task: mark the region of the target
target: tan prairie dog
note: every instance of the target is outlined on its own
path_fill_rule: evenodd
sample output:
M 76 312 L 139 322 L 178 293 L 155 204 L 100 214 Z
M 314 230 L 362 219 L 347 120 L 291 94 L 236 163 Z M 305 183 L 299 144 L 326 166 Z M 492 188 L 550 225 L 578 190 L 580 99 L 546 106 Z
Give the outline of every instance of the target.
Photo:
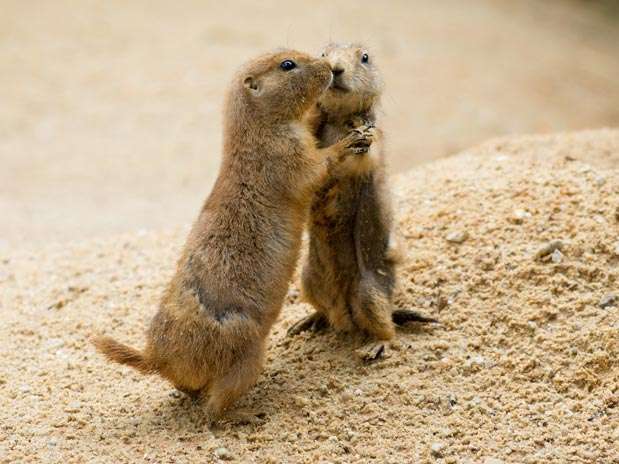
M 316 312 L 298 322 L 288 330 L 291 335 L 310 329 L 318 329 L 327 325 L 344 332 L 360 332 L 370 337 L 373 341 L 357 351 L 364 360 L 374 360 L 382 355 L 388 341 L 394 338 L 396 326 L 411 322 L 435 322 L 410 310 L 395 309 L 392 301 L 396 277 L 397 254 L 394 245 L 392 214 L 385 170 L 385 164 L 381 130 L 376 129 L 372 146 L 367 154 L 348 158 L 345 162 L 330 166 L 327 179 L 313 198 L 309 227 L 309 250 L 302 274 L 302 293 L 305 300 L 312 304 Z M 334 78 L 330 88 L 319 100 L 315 126 L 315 133 L 321 147 L 328 147 L 344 138 L 352 127 L 363 124 L 376 125 L 377 111 L 382 85 L 378 71 L 367 50 L 361 45 L 343 45 L 331 44 L 326 47 L 322 55 L 330 62 Z
M 233 80 L 227 93 L 224 109 L 223 159 L 219 175 L 190 232 L 174 276 L 164 292 L 159 308 L 148 329 L 145 349 L 139 351 L 107 337 L 94 338 L 95 347 L 112 361 L 128 365 L 145 374 L 157 374 L 168 380 L 178 389 L 194 397 L 204 399 L 210 420 L 214 421 L 255 383 L 262 368 L 266 338 L 279 313 L 298 258 L 302 232 L 313 193 L 325 177 L 327 160 L 334 165 L 356 150 L 355 145 L 370 144 L 371 132 L 361 130 L 351 131 L 342 141 L 320 151 L 308 127 L 303 125 L 307 112 L 333 79 L 328 62 L 293 50 L 283 50 L 256 58 L 243 67 Z

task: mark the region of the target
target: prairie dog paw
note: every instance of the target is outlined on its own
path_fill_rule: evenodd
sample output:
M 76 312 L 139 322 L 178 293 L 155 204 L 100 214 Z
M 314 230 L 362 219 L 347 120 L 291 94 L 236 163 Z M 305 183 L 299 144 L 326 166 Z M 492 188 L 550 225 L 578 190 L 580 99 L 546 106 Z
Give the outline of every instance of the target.
M 294 336 L 306 331 L 317 332 L 324 329 L 329 325 L 326 319 L 322 314 L 316 312 L 300 320 L 295 323 L 289 328 L 287 332 L 287 336 Z
M 363 125 L 353 129 L 349 132 L 344 140 L 346 148 L 353 154 L 362 154 L 368 152 L 373 140 L 375 132 L 374 130 L 374 126 L 370 125 Z
M 356 350 L 355 349 L 355 353 L 363 362 L 368 363 L 381 359 L 390 357 L 389 348 L 389 343 L 385 341 L 378 341 L 369 343 Z

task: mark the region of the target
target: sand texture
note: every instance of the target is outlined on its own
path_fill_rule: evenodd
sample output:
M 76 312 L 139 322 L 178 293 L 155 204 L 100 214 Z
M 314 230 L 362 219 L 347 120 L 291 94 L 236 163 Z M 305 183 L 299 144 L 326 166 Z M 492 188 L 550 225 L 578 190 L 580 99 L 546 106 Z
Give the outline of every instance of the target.
M 329 332 L 285 338 L 285 329 L 311 309 L 298 301 L 297 286 L 291 287 L 288 301 L 271 337 L 266 367 L 258 383 L 238 406 L 264 412 L 264 424 L 208 428 L 200 408 L 159 379 L 142 377 L 127 368 L 106 363 L 88 344 L 88 336 L 99 330 L 141 347 L 144 329 L 173 270 L 187 228 L 6 252 L 0 260 L 0 462 L 164 462 L 349 463 L 619 463 L 619 130 L 602 130 L 572 134 L 495 140 L 446 160 L 437 161 L 395 178 L 399 227 L 408 255 L 401 269 L 397 303 L 441 319 L 435 328 L 412 327 L 400 333 L 386 360 L 363 366 L 352 354 L 362 341 Z
M 131 0 L 82 1 L 68 0 L 0 0 L 0 250 L 26 243 L 108 236 L 142 229 L 155 230 L 191 221 L 216 175 L 220 160 L 222 99 L 226 87 L 240 63 L 266 50 L 286 46 L 317 53 L 328 40 L 366 42 L 385 79 L 382 127 L 387 131 L 391 165 L 400 172 L 422 162 L 453 154 L 497 135 L 569 131 L 619 125 L 619 19 L 601 15 L 590 1 L 490 0 L 394 0 L 363 4 L 355 0 L 297 2 L 286 0 Z

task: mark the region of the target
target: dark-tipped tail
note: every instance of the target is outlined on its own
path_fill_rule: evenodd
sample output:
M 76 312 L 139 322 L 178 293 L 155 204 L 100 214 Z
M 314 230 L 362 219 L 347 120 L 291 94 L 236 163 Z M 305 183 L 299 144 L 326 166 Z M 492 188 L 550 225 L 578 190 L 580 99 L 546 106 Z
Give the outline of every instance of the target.
M 92 337 L 92 341 L 97 350 L 101 353 L 108 359 L 114 362 L 130 366 L 144 374 L 152 374 L 157 372 L 156 367 L 145 357 L 143 353 L 131 347 L 116 341 L 110 337 L 102 336 Z
M 424 316 L 412 310 L 404 309 L 397 309 L 392 312 L 392 320 L 396 325 L 401 326 L 406 324 L 410 322 L 429 323 L 438 323 L 438 320 Z

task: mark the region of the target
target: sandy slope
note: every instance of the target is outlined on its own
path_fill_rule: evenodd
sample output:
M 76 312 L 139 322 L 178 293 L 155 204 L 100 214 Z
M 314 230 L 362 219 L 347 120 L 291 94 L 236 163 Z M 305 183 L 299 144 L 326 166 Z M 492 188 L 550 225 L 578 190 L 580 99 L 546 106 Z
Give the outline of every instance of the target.
M 265 411 L 265 424 L 208 430 L 200 409 L 184 398 L 176 398 L 167 384 L 104 362 L 87 343 L 88 334 L 101 330 L 140 346 L 145 326 L 171 273 L 186 230 L 125 236 L 5 254 L 0 262 L 0 462 L 215 462 L 217 453 L 240 462 L 522 463 L 619 463 L 619 301 L 599 305 L 613 293 L 619 297 L 619 132 L 611 130 L 544 137 L 529 137 L 494 141 L 450 159 L 432 163 L 397 178 L 400 226 L 409 253 L 402 270 L 398 303 L 440 318 L 442 325 L 433 329 L 414 328 L 402 334 L 387 360 L 363 367 L 351 354 L 361 342 L 330 333 L 284 338 L 285 329 L 307 311 L 294 289 L 272 336 L 266 368 L 258 384 L 239 405 Z M 551 240 L 563 240 L 562 253 L 535 260 L 536 252 Z M 457 245 L 445 239 L 455 232 L 466 232 L 469 238 Z
M 619 52 L 619 26 L 598 17 L 588 1 L 392 0 L 378 4 L 353 0 L 321 0 L 309 2 L 237 0 L 219 1 L 185 0 L 80 1 L 68 0 L 1 0 L 0 9 L 0 249 L 26 242 L 106 236 L 145 228 L 154 230 L 190 221 L 214 179 L 218 165 L 221 126 L 220 113 L 223 90 L 238 65 L 255 54 L 284 45 L 315 52 L 326 40 L 363 40 L 370 44 L 385 76 L 384 126 L 389 136 L 389 156 L 392 167 L 400 171 L 421 162 L 451 154 L 500 134 L 551 132 L 619 125 Z

